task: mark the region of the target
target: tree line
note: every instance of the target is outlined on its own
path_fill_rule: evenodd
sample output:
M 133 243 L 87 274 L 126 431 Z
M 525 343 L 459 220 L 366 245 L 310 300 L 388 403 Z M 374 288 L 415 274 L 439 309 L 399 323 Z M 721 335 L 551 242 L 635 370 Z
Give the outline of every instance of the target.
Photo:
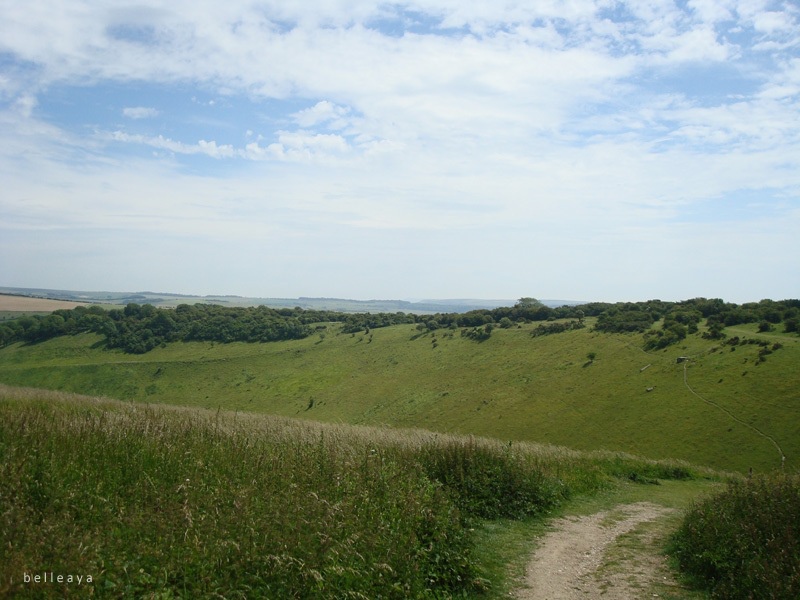
M 182 304 L 173 309 L 161 309 L 148 304 L 129 303 L 124 307 L 107 310 L 96 305 L 57 310 L 47 315 L 25 316 L 0 324 L 0 346 L 20 341 L 34 343 L 60 336 L 91 332 L 104 336 L 107 348 L 119 348 L 128 353 L 144 353 L 158 346 L 177 341 L 266 342 L 306 338 L 324 323 L 342 323 L 342 331 L 350 333 L 401 324 L 416 324 L 421 331 L 428 330 L 466 328 L 473 339 L 486 339 L 495 326 L 506 328 L 524 323 L 543 322 L 571 319 L 569 327 L 557 324 L 543 325 L 536 329 L 536 335 L 556 333 L 582 327 L 586 317 L 596 317 L 595 330 L 610 333 L 643 333 L 645 349 L 658 349 L 676 342 L 697 331 L 702 319 L 706 321 L 708 337 L 723 337 L 722 328 L 744 323 L 759 323 L 759 330 L 767 331 L 782 323 L 785 332 L 800 332 L 800 300 L 767 300 L 739 305 L 716 299 L 699 298 L 678 302 L 651 300 L 644 302 L 607 303 L 596 302 L 573 306 L 549 307 L 533 298 L 522 298 L 514 306 L 475 310 L 463 313 L 442 313 L 419 315 L 401 312 L 391 313 L 346 313 L 298 308 L 231 307 L 209 304 Z M 654 323 L 663 320 L 661 328 L 653 328 Z

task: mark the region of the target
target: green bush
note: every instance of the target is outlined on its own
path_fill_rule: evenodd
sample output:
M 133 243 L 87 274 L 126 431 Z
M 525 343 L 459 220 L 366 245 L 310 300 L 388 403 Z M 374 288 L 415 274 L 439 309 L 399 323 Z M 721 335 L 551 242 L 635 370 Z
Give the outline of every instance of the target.
M 779 474 L 732 481 L 724 492 L 697 505 L 688 513 L 673 540 L 673 551 L 682 570 L 711 591 L 714 597 L 730 599 L 800 598 L 800 477 Z
M 687 480 L 695 478 L 696 474 L 686 465 L 669 461 L 649 461 L 638 459 L 629 455 L 621 454 L 607 459 L 605 469 L 608 474 L 620 479 L 626 479 L 635 483 L 643 483 L 658 484 L 660 479 L 671 480 Z
M 515 455 L 511 444 L 501 447 L 471 439 L 455 440 L 425 447 L 419 452 L 423 468 L 431 479 L 441 483 L 451 496 L 456 504 L 466 515 L 481 518 L 521 518 L 544 513 L 560 503 L 567 496 L 566 488 L 555 479 L 544 475 L 526 460 L 524 455 Z

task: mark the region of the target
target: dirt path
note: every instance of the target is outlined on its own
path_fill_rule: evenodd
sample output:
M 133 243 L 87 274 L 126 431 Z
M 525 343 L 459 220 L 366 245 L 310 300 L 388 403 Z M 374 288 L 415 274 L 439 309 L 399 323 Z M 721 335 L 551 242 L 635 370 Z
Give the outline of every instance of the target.
M 552 531 L 544 536 L 528 567 L 524 585 L 515 596 L 520 600 L 553 600 L 596 599 L 623 600 L 654 596 L 646 591 L 654 584 L 672 585 L 664 557 L 659 553 L 656 542 L 657 532 L 647 525 L 675 511 L 655 504 L 642 502 L 616 506 L 614 509 L 586 516 L 564 518 L 554 521 Z

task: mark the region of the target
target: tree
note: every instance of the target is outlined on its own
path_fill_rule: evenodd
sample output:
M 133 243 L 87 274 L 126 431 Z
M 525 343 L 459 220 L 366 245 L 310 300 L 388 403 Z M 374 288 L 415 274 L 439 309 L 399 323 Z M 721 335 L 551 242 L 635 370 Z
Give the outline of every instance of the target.
M 800 318 L 796 317 L 788 318 L 784 321 L 784 332 L 788 333 L 795 332 L 800 332 Z
M 524 297 L 519 299 L 515 307 L 521 309 L 529 310 L 530 309 L 535 309 L 545 306 L 542 302 L 535 298 L 529 297 Z
M 65 321 L 62 316 L 55 314 L 50 314 L 42 319 L 38 331 L 38 338 L 43 340 L 57 337 L 65 332 Z

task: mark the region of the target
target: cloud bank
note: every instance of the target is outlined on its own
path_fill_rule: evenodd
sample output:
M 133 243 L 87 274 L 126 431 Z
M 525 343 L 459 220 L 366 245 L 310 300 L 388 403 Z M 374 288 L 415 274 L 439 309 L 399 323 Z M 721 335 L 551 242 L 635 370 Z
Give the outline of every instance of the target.
M 0 268 L 4 284 L 46 287 L 144 289 L 271 296 L 424 297 L 560 297 L 613 300 L 718 296 L 734 301 L 797 297 L 800 211 L 800 11 L 793 2 L 581 0 L 475 5 L 445 0 L 406 2 L 140 2 L 133 4 L 41 1 L 5 8 L 0 28 L 0 160 L 3 253 L 20 257 Z

